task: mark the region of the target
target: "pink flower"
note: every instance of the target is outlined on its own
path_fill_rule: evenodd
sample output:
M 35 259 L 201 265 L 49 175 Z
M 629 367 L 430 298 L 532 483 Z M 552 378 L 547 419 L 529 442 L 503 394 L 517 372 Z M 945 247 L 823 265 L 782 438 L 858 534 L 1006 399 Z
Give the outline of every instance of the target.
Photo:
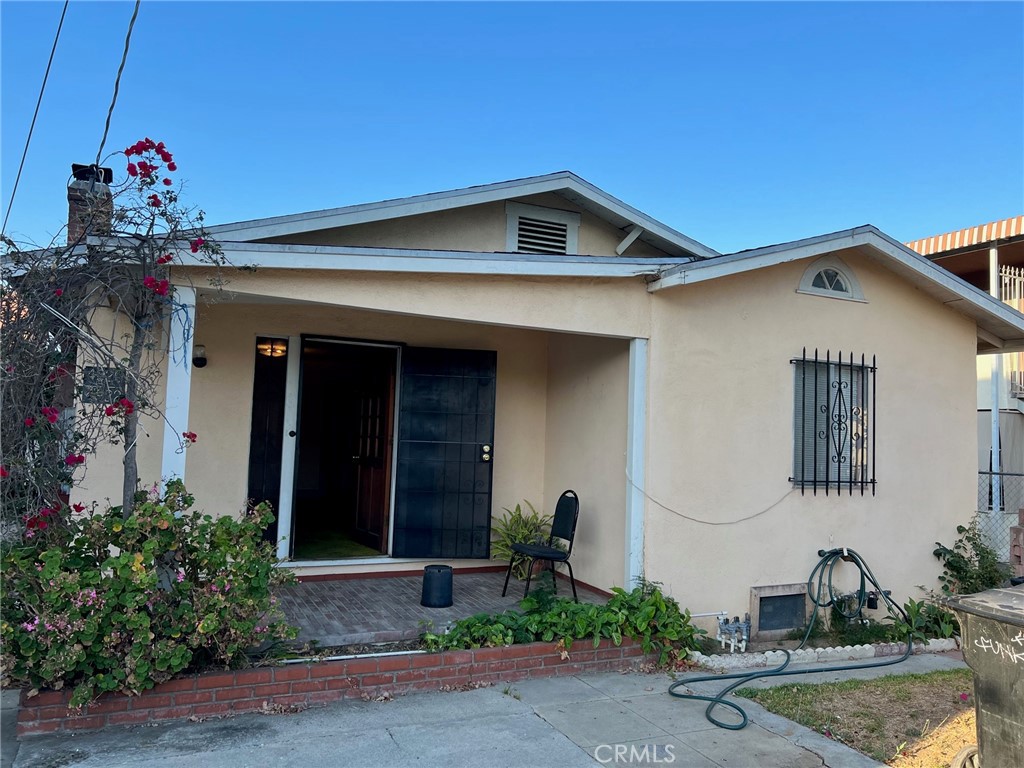
M 80 513 L 84 511 L 85 510 L 85 506 L 84 505 L 79 503 L 75 503 L 72 507 L 73 509 L 76 513 Z
M 8 469 L 4 466 L 0 464 L 0 478 L 5 478 L 9 477 L 9 473 Z
M 188 444 L 192 444 L 197 441 L 197 437 L 196 433 L 189 431 L 182 433 L 182 436 Z
M 184 582 L 185 578 L 185 576 L 184 571 L 179 570 L 176 575 L 176 580 L 179 584 L 180 583 Z
M 43 407 L 41 410 L 42 415 L 46 417 L 48 422 L 52 424 L 57 422 L 60 412 L 57 408 L 51 407 Z
M 165 186 L 171 186 L 173 182 L 170 178 L 165 177 L 162 181 Z
M 201 247 L 205 244 L 204 238 L 197 238 L 191 242 L 191 253 L 197 253 Z
M 63 289 L 59 288 L 58 288 L 54 290 L 54 295 L 59 298 L 63 295 Z
M 35 422 L 33 417 L 28 417 L 24 419 L 24 425 L 27 427 L 33 427 Z
M 158 194 L 153 194 L 147 197 L 148 204 L 152 207 L 162 207 L 162 202 Z
M 168 171 L 173 172 L 177 170 L 177 168 L 176 164 L 172 161 L 167 161 L 167 165 L 166 167 Z
M 138 169 L 135 163 L 128 162 L 127 167 L 127 172 L 129 176 L 133 177 L 137 177 L 138 173 Z M 130 156 L 129 151 L 125 149 L 126 155 Z
M 158 265 L 162 265 L 168 263 L 172 261 L 174 257 L 172 254 L 165 254 L 157 259 L 156 262 Z
M 961 692 L 963 693 L 960 693 L 960 700 L 966 702 L 969 698 L 969 694 L 965 692 Z
M 65 459 L 65 463 L 69 466 L 75 466 L 83 464 L 85 461 L 85 456 L 81 454 L 69 454 Z

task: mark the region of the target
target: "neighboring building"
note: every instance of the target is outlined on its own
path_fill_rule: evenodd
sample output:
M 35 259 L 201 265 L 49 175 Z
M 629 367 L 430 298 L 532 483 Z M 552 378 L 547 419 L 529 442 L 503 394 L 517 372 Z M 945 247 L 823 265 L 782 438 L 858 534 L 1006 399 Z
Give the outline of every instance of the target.
M 979 519 L 991 545 L 1005 558 L 1009 557 L 1010 536 L 1009 528 L 1017 523 L 1019 510 L 1024 508 L 1024 352 L 1016 351 L 1008 353 L 979 355 L 977 362 L 978 450 L 979 481 L 978 500 Z M 1020 312 L 1024 312 L 1024 216 L 1018 216 L 909 242 L 908 247 Z M 989 339 L 987 351 L 998 351 L 993 341 Z M 992 450 L 994 443 L 1001 448 L 994 456 Z
M 785 629 L 803 615 L 775 621 L 755 616 L 763 601 L 801 593 L 820 547 L 847 546 L 860 552 L 898 599 L 919 595 L 916 584 L 935 584 L 934 541 L 951 542 L 974 508 L 976 444 L 974 359 L 980 348 L 1024 349 L 1024 317 L 870 226 L 724 256 L 621 202 L 569 172 L 453 191 L 213 227 L 230 263 L 259 267 L 232 274 L 224 296 L 202 288 L 208 271 L 184 252 L 172 273 L 180 315 L 171 330 L 185 346 L 167 370 L 167 440 L 161 423 L 147 423 L 149 439 L 140 446 L 142 478 L 183 476 L 203 509 L 232 514 L 249 497 L 271 499 L 279 512 L 278 549 L 303 574 L 416 571 L 438 560 L 461 568 L 486 565 L 491 516 L 525 498 L 549 511 L 564 488 L 577 490 L 583 505 L 573 559 L 577 579 L 605 589 L 643 576 L 661 583 L 692 611 L 754 612 L 756 629 Z M 114 449 L 92 461 L 83 494 L 96 499 L 120 494 Z M 199 441 L 181 453 L 175 437 L 190 429 Z M 193 345 L 202 345 L 208 365 L 190 368 Z

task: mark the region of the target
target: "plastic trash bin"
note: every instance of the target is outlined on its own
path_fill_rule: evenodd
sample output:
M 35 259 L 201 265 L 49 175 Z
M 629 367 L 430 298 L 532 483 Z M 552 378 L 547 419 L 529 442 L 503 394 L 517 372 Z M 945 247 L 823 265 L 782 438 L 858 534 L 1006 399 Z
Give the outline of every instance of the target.
M 955 596 L 942 601 L 945 606 L 955 612 L 960 622 L 963 652 L 966 663 L 973 670 L 977 721 L 977 753 L 967 748 L 953 761 L 953 768 L 961 766 L 979 766 L 983 768 L 1021 768 L 1024 764 L 1024 585 L 1005 589 L 994 589 L 971 595 Z
M 451 566 L 443 565 L 429 565 L 424 568 L 421 602 L 421 606 L 436 608 L 450 607 L 453 603 L 453 572 Z

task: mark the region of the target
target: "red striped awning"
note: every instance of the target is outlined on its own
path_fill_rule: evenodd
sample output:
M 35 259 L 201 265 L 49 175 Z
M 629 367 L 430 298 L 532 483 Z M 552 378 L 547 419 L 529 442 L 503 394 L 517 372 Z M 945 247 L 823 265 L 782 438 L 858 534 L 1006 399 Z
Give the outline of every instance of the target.
M 982 225 L 967 228 L 948 233 L 933 236 L 905 243 L 907 247 L 925 256 L 981 245 L 990 242 L 1024 235 L 1024 215 L 1021 215 Z

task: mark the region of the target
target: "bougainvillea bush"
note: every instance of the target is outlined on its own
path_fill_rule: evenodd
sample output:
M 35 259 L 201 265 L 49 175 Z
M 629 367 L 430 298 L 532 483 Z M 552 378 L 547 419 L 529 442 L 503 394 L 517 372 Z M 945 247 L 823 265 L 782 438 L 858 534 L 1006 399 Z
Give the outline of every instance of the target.
M 272 546 L 261 539 L 264 528 L 274 518 L 266 504 L 252 508 L 237 518 L 226 516 L 215 518 L 192 510 L 193 500 L 180 481 L 171 481 L 163 495 L 155 489 L 141 495 L 127 518 L 118 506 L 66 516 L 61 526 L 46 527 L 29 541 L 5 545 L 0 564 L 4 604 L 2 627 L 2 675 L 31 689 L 74 687 L 72 706 L 81 706 L 103 691 L 141 692 L 184 671 L 244 665 L 255 647 L 294 638 L 297 631 L 286 624 L 272 594 L 273 586 L 292 580 L 290 573 L 276 567 Z
M 75 179 L 73 193 L 76 225 L 67 232 L 67 241 L 40 245 L 3 238 L 0 267 L 0 540 L 29 539 L 67 519 L 72 489 L 84 480 L 91 456 L 100 444 L 117 444 L 123 448 L 121 506 L 128 513 L 139 484 L 137 452 L 140 441 L 162 417 L 162 378 L 166 365 L 185 364 L 180 350 L 169 349 L 170 324 L 184 322 L 175 286 L 190 285 L 189 273 L 181 270 L 184 262 L 204 267 L 211 290 L 221 287 L 225 263 L 220 248 L 204 230 L 202 212 L 183 204 L 175 159 L 164 143 L 145 138 L 118 153 L 125 164 L 121 182 L 109 185 L 96 181 L 109 170 L 92 168 L 93 180 Z M 177 424 L 179 451 L 195 441 L 195 432 Z

